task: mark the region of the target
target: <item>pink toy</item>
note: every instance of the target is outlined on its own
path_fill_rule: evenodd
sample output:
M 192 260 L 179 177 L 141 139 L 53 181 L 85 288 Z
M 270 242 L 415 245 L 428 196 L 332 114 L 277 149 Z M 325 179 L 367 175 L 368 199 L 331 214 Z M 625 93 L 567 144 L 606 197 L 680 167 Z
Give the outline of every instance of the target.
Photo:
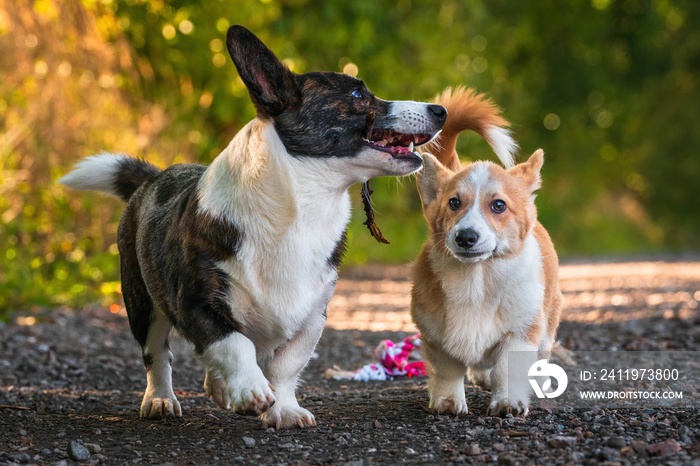
M 323 377 L 336 380 L 354 380 L 363 381 L 392 379 L 396 377 L 421 377 L 426 376 L 425 366 L 421 356 L 420 350 L 421 342 L 419 333 L 405 338 L 402 342 L 396 343 L 390 340 L 384 340 L 374 349 L 374 359 L 378 362 L 368 364 L 354 371 L 345 371 L 336 366 L 326 371 Z

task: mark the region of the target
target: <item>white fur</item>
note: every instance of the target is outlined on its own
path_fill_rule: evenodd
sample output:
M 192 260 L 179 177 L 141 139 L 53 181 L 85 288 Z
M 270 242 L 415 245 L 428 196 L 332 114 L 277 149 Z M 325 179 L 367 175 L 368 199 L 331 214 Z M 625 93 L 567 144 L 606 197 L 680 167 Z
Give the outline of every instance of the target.
M 464 259 L 465 262 L 473 262 L 482 260 L 489 257 L 494 251 L 498 245 L 499 241 L 504 239 L 498 237 L 487 220 L 482 210 L 482 196 L 501 191 L 501 185 L 490 176 L 488 165 L 481 163 L 476 163 L 466 179 L 462 182 L 461 191 L 470 192 L 473 196 L 474 200 L 467 211 L 453 228 L 447 233 L 446 244 L 453 252 L 461 250 L 455 241 L 458 230 L 473 229 L 479 236 L 478 242 L 468 250 L 476 254 L 480 253 L 484 255 L 471 259 Z M 458 255 L 458 259 L 463 260 Z
M 231 408 L 237 412 L 252 412 L 261 413 L 265 411 L 276 401 L 269 383 L 256 362 L 256 351 L 252 342 L 241 333 L 233 332 L 224 338 L 210 345 L 202 354 L 202 359 L 206 365 L 221 381 L 226 388 L 225 403 L 229 403 Z
M 254 119 L 252 131 L 240 131 L 252 135 L 249 141 L 237 136 L 206 171 L 199 186 L 200 210 L 232 222 L 244 233 L 235 258 L 217 265 L 232 278 L 230 298 L 232 317 L 241 323 L 241 337 L 246 338 L 248 370 L 258 374 L 251 380 L 234 383 L 262 386 L 269 381 L 275 389 L 276 404 L 260 416 L 265 424 L 280 427 L 316 425 L 313 415 L 298 404 L 295 394 L 298 375 L 306 364 L 321 334 L 325 319 L 324 312 L 334 290 L 337 272 L 327 261 L 341 237 L 350 217 L 350 201 L 347 188 L 356 181 L 351 159 L 298 157 L 289 156 L 271 124 Z M 222 374 L 234 368 L 217 368 L 208 363 L 213 373 L 208 375 L 207 391 L 222 406 L 235 405 L 236 401 L 230 394 L 232 381 Z M 216 356 L 218 352 L 228 353 L 228 346 L 220 346 L 207 348 L 207 362 L 226 359 L 240 361 L 242 357 Z M 228 387 L 229 399 L 223 395 L 222 384 Z
M 437 254 L 432 254 L 431 259 L 436 270 L 441 270 L 440 278 L 446 297 L 445 307 L 446 319 L 440 335 L 434 335 L 430 338 L 440 338 L 443 348 L 448 348 L 451 356 L 469 366 L 480 365 L 485 352 L 499 342 L 505 333 L 523 334 L 532 323 L 544 300 L 544 285 L 541 279 L 542 262 L 539 246 L 532 233 L 526 239 L 521 255 L 511 258 L 495 258 L 472 264 L 458 263 Z
M 101 154 L 87 157 L 76 164 L 74 170 L 59 179 L 60 183 L 75 189 L 101 191 L 117 197 L 118 195 L 115 190 L 114 181 L 122 161 L 128 159 L 128 155 L 120 154 L 103 153 Z
M 514 139 L 512 138 L 509 130 L 495 126 L 490 126 L 487 128 L 485 138 L 505 167 L 510 168 L 515 165 L 515 156 L 518 146 Z
M 341 236 L 350 217 L 347 171 L 331 166 L 342 161 L 325 159 L 295 158 L 287 153 L 271 124 L 261 132 L 268 158 L 265 173 L 258 175 L 266 180 L 262 186 L 239 179 L 236 164 L 237 151 L 228 150 L 212 164 L 205 174 L 200 189 L 200 209 L 224 217 L 245 232 L 235 259 L 218 264 L 232 279 L 233 290 L 231 298 L 233 317 L 245 327 L 244 331 L 255 343 L 262 357 L 268 356 L 282 343 L 295 335 L 312 312 L 321 313 L 330 299 L 337 274 L 326 262 Z M 274 197 L 265 192 L 265 186 L 272 178 L 279 190 Z
M 167 416 L 181 417 L 181 407 L 174 393 L 172 385 L 172 370 L 171 365 L 172 353 L 164 346 L 172 327 L 169 321 L 157 311 L 154 315 L 156 320 L 151 323 L 143 351 L 152 357 L 152 364 L 147 373 L 147 385 L 141 405 L 140 412 L 140 417 L 157 419 Z
M 412 101 L 392 101 L 389 116 L 394 118 L 396 121 L 392 127 L 396 132 L 411 134 L 420 133 L 424 133 L 428 134 L 434 131 L 434 125 L 433 120 L 430 115 L 429 105 L 423 103 Z
M 526 340 L 526 332 L 536 318 L 544 300 L 544 285 L 541 280 L 542 265 L 540 248 L 532 232 L 526 239 L 521 255 L 511 258 L 495 258 L 470 264 L 457 262 L 433 251 L 430 257 L 433 268 L 440 271 L 439 276 L 446 299 L 444 304 L 445 316 L 440 328 L 426 336 L 425 354 L 428 361 L 429 379 L 430 407 L 440 412 L 456 414 L 467 412 L 467 405 L 464 393 L 464 373 L 469 368 L 493 388 L 492 399 L 489 409 L 491 413 L 511 412 L 527 415 L 530 392 L 526 365 L 524 374 L 517 368 L 508 369 L 508 353 L 515 351 L 531 351 L 523 354 L 533 362 L 537 360 L 537 348 Z M 494 359 L 495 364 L 490 371 L 483 370 L 489 368 Z M 435 341 L 438 345 L 427 344 L 427 340 Z

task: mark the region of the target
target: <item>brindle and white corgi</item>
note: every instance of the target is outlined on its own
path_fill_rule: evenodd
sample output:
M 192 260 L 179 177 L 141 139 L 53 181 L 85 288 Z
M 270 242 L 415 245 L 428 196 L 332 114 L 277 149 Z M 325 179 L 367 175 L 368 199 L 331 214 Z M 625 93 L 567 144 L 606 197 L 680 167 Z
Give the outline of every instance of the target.
M 322 333 L 326 306 L 334 291 L 338 267 L 345 248 L 345 231 L 350 215 L 349 186 L 376 176 L 412 174 L 422 166 L 421 157 L 412 148 L 430 141 L 440 130 L 447 116 L 443 106 L 409 101 L 385 101 L 374 96 L 360 79 L 333 72 L 291 73 L 251 31 L 234 25 L 227 33 L 227 48 L 257 110 L 257 117 L 245 126 L 210 165 L 175 165 L 162 171 L 146 162 L 123 155 L 102 154 L 82 160 L 61 182 L 74 188 L 103 191 L 120 197 L 127 203 L 117 235 L 121 260 L 122 290 L 133 335 L 140 344 L 147 373 L 147 386 L 139 414 L 146 419 L 181 415 L 181 407 L 173 392 L 168 338 L 172 327 L 188 338 L 206 366 L 205 390 L 220 406 L 239 413 L 259 415 L 265 424 L 277 427 L 316 425 L 313 414 L 298 405 L 295 393 L 298 378 Z
M 493 389 L 489 410 L 491 414 L 527 414 L 531 390 L 527 372 L 530 365 L 538 360 L 538 351 L 548 352 L 554 343 L 561 310 L 561 295 L 558 283 L 558 258 L 546 230 L 536 219 L 535 192 L 540 186 L 540 172 L 544 153 L 539 149 L 526 162 L 513 166 L 511 151 L 516 147 L 503 127 L 508 123 L 499 116 L 499 110 L 484 97 L 463 89 L 445 92 L 438 101 L 448 109 L 449 115 L 442 135 L 436 142 L 443 144 L 436 152 L 441 161 L 429 154 L 424 154 L 424 169 L 418 176 L 418 188 L 431 234 L 413 267 L 412 316 L 421 333 L 425 358 L 428 366 L 430 406 L 438 412 L 458 414 L 467 412 L 464 385 L 465 371 L 471 381 Z M 462 167 L 455 151 L 456 136 L 464 129 L 474 129 L 488 140 L 507 169 L 490 162 L 480 161 Z M 517 363 L 508 368 L 508 352 L 518 352 Z

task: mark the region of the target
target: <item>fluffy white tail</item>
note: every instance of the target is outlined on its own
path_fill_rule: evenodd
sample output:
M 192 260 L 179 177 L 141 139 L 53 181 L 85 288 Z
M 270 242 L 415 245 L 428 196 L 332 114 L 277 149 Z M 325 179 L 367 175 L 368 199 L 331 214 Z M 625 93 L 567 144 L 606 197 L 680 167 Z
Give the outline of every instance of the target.
M 75 189 L 100 191 L 120 198 L 126 202 L 140 185 L 157 177 L 160 172 L 158 168 L 144 161 L 122 154 L 114 154 L 104 153 L 102 154 L 88 157 L 77 163 L 73 171 L 61 178 L 58 182 Z

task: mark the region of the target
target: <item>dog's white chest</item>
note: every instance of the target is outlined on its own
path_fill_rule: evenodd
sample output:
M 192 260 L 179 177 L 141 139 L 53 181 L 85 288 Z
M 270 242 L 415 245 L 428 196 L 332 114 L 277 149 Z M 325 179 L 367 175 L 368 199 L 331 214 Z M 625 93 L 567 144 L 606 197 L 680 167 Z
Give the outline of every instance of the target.
M 270 352 L 286 341 L 292 338 L 307 321 L 321 316 L 334 291 L 338 272 L 329 260 L 344 231 L 350 211 L 349 199 L 346 192 L 339 203 L 334 203 L 332 212 L 319 204 L 315 210 L 308 205 L 297 209 L 297 216 L 283 234 L 245 238 L 235 258 L 220 265 L 231 278 L 231 311 L 234 318 L 243 324 L 245 333 L 256 345 L 261 353 Z
M 489 350 L 497 346 L 509 332 L 523 332 L 531 323 L 542 305 L 544 294 L 544 285 L 541 279 L 541 262 L 536 242 L 534 238 L 526 240 L 527 246 L 521 255 L 513 259 L 490 261 L 472 266 L 461 266 L 442 280 L 446 298 L 446 310 L 443 334 L 443 344 L 454 356 L 468 364 L 478 364 Z

